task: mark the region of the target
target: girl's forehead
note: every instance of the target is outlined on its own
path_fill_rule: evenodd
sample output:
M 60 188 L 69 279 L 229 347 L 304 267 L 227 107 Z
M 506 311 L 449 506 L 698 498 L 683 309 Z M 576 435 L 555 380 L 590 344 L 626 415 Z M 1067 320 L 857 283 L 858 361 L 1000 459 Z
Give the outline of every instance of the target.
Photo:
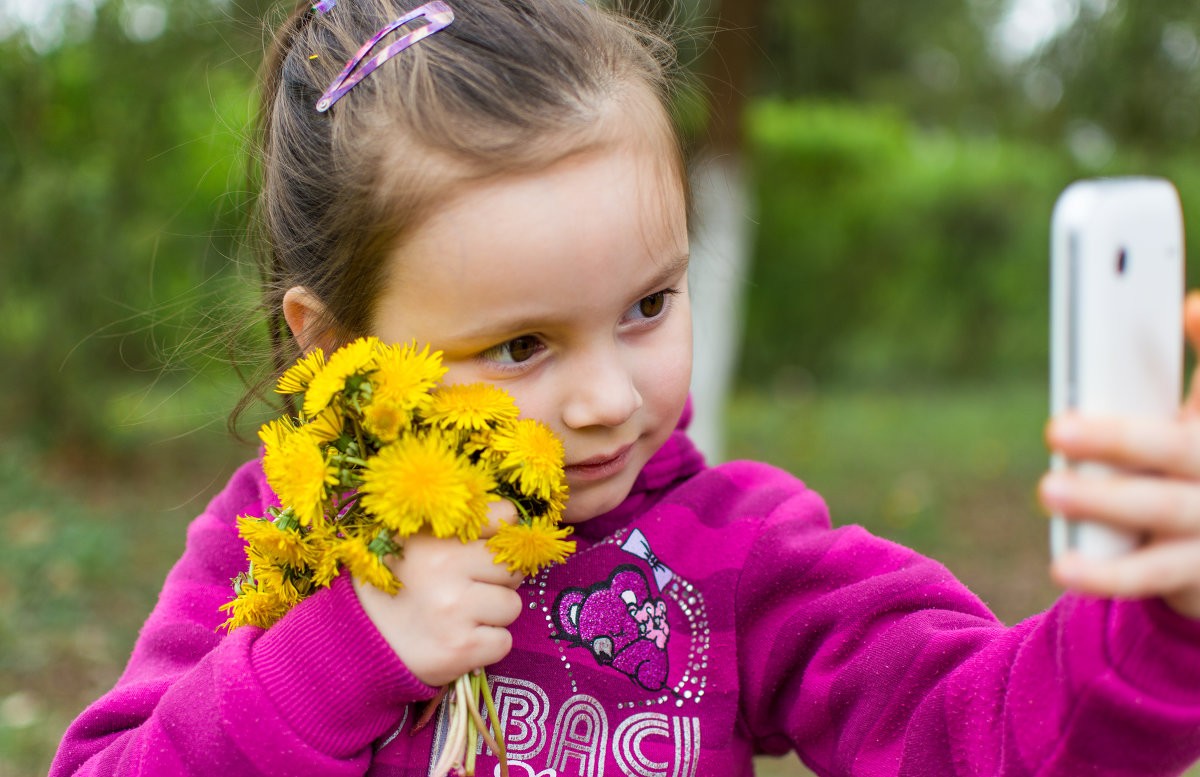
M 571 156 L 539 171 L 502 176 L 468 185 L 420 225 L 393 258 L 397 277 L 456 270 L 486 272 L 492 258 L 504 253 L 521 254 L 531 261 L 545 252 L 568 260 L 583 253 L 635 253 L 650 257 L 663 253 L 677 253 L 686 243 L 686 208 L 682 182 L 659 157 L 632 145 Z
M 413 325 L 462 319 L 469 309 L 473 318 L 512 314 L 514 303 L 532 316 L 556 314 L 564 309 L 606 311 L 629 302 L 629 296 L 656 290 L 640 288 L 687 255 L 685 196 L 681 182 L 657 154 L 634 146 L 617 146 L 560 160 L 544 170 L 500 177 L 468 187 L 414 231 L 412 238 L 390 257 L 388 281 L 379 301 L 379 317 L 412 319 Z

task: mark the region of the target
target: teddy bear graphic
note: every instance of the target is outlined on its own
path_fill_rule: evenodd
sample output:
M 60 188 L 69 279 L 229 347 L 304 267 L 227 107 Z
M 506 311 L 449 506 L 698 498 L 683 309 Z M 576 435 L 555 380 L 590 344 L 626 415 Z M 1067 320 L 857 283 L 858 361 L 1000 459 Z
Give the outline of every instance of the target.
M 662 598 L 652 598 L 646 576 L 635 566 L 626 564 L 617 567 L 608 579 L 586 588 L 567 588 L 560 593 L 553 608 L 558 637 L 588 650 L 599 664 L 611 666 L 629 677 L 646 690 L 657 691 L 666 685 L 668 669 L 667 643 L 670 635 L 666 604 Z

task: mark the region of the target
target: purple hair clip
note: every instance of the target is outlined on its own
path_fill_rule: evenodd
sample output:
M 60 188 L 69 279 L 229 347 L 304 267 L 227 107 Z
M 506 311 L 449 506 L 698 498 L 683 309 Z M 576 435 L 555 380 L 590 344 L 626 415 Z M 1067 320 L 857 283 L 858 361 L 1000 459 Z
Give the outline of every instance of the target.
M 380 30 L 359 49 L 316 104 L 316 110 L 323 113 L 350 90 L 381 65 L 404 50 L 448 26 L 454 19 L 454 12 L 444 1 L 434 0 L 393 21 Z M 405 25 L 422 18 L 428 23 L 399 38 L 369 60 L 363 61 L 367 54 L 388 34 Z
M 332 10 L 337 4 L 337 0 L 319 0 L 312 5 L 313 11 L 319 14 L 325 14 Z

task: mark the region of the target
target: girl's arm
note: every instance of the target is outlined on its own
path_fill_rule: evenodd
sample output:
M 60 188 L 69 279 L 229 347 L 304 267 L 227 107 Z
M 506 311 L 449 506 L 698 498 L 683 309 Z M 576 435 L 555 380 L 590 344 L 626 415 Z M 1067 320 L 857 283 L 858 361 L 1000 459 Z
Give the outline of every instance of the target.
M 812 516 L 824 514 L 818 497 L 808 491 L 785 503 L 768 519 L 738 583 L 737 625 L 744 722 L 761 750 L 778 753 L 794 748 L 821 775 L 1155 775 L 1177 774 L 1200 755 L 1200 626 L 1155 600 L 1120 602 L 1067 595 L 1051 610 L 1009 629 L 943 567 L 909 550 L 874 537 L 858 527 L 824 530 Z
M 217 626 L 225 619 L 218 607 L 231 598 L 230 579 L 244 567 L 243 543 L 236 533 L 235 515 L 259 513 L 257 462 L 249 464 L 190 527 L 186 552 L 168 576 L 158 604 L 144 626 L 127 667 L 114 689 L 84 711 L 66 733 L 51 770 L 52 775 L 274 774 L 361 775 L 367 771 L 372 743 L 396 724 L 406 703 L 432 697 L 436 691 L 413 677 L 363 612 L 347 576 L 305 600 L 268 631 L 246 626 L 227 634 Z

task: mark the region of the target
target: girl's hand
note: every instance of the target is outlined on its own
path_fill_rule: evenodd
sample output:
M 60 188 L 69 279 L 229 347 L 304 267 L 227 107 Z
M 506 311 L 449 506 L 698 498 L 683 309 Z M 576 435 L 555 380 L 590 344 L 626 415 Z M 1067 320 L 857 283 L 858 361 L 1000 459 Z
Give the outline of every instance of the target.
M 1045 437 L 1050 448 L 1069 458 L 1101 462 L 1122 468 L 1126 472 L 1101 479 L 1088 479 L 1065 472 L 1049 472 L 1040 482 L 1039 497 L 1046 510 L 1070 517 L 1085 518 L 1144 535 L 1147 541 L 1133 553 L 1113 560 L 1095 561 L 1069 552 L 1052 564 L 1052 576 L 1064 587 L 1101 596 L 1136 598 L 1160 596 L 1177 612 L 1200 619 L 1200 370 L 1193 377 L 1190 392 L 1176 420 L 1160 421 L 1085 417 L 1069 414 L 1050 420 Z M 1192 292 L 1185 304 L 1185 330 L 1194 350 L 1200 351 L 1200 293 Z
M 492 522 L 480 539 L 466 544 L 457 539 L 438 539 L 425 532 L 406 538 L 402 557 L 389 557 L 388 564 L 403 586 L 394 596 L 354 579 L 354 587 L 365 612 L 413 675 L 430 686 L 444 686 L 467 672 L 497 662 L 509 653 L 513 640 L 506 627 L 518 618 L 523 604 L 516 590 L 523 578 L 507 571 L 505 566 L 496 563 L 484 540 L 494 534 L 500 520 L 511 522 L 517 517 L 511 504 L 504 499 L 492 506 Z

